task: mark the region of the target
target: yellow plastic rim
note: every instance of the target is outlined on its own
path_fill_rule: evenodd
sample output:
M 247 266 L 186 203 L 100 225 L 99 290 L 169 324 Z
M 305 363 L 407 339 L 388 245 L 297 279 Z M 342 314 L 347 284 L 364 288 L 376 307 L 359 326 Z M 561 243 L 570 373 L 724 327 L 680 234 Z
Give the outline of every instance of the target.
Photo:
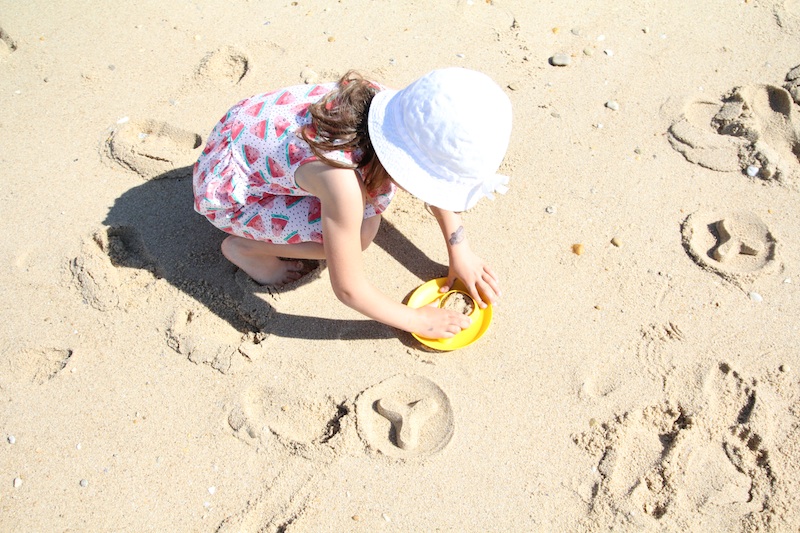
M 431 339 L 412 334 L 422 344 L 431 348 L 442 351 L 452 351 L 470 345 L 481 337 L 487 330 L 491 322 L 493 313 L 491 303 L 483 310 L 476 304 L 473 312 L 470 316 L 472 320 L 472 324 L 451 338 L 445 339 Z M 417 288 L 410 296 L 407 303 L 408 307 L 419 308 L 439 301 L 448 293 L 439 293 L 440 288 L 444 286 L 448 278 L 438 278 L 429 281 Z M 466 287 L 457 279 L 450 290 L 462 292 L 468 295 Z

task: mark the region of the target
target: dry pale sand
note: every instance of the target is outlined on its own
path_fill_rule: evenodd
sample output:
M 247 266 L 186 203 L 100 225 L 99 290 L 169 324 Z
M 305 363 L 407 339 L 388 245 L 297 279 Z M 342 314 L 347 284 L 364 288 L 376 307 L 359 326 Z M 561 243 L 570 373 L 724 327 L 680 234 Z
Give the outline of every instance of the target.
M 0 166 L 6 199 L 2 209 L 0 396 L 0 531 L 797 531 L 800 520 L 800 271 L 800 105 L 800 0 L 734 0 L 629 2 L 486 0 L 435 2 L 349 0 L 146 2 L 0 2 Z M 510 192 L 465 214 L 470 244 L 501 274 L 504 296 L 485 337 L 451 354 L 427 352 L 409 335 L 367 320 L 336 301 L 323 268 L 288 290 L 271 293 L 253 284 L 218 254 L 222 234 L 193 212 L 188 168 L 219 115 L 240 98 L 284 85 L 333 79 L 354 67 L 399 88 L 432 69 L 453 64 L 483 70 L 505 87 L 514 105 L 515 129 L 503 172 L 512 176 Z M 395 201 L 364 261 L 371 280 L 399 302 L 422 282 L 445 273 L 446 253 L 434 220 L 419 203 L 404 195 Z M 569 66 L 552 66 L 554 54 L 567 54 Z

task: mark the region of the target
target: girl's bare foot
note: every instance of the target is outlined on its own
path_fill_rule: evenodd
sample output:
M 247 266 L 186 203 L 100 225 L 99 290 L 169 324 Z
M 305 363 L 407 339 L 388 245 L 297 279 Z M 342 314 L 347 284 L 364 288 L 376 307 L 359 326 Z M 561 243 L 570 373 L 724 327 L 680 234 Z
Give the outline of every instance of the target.
M 262 285 L 279 286 L 297 280 L 307 273 L 304 262 L 296 260 L 282 260 L 266 251 L 268 247 L 257 241 L 253 241 L 235 236 L 230 236 L 224 240 L 221 247 L 223 255 L 247 274 L 256 282 Z

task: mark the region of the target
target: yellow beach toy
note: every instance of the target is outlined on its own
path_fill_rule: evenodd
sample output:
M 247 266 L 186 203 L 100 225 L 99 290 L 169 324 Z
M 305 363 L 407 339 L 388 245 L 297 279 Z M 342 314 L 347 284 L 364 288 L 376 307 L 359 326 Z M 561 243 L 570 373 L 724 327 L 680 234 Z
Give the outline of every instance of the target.
M 412 334 L 417 340 L 426 346 L 441 351 L 452 351 L 470 345 L 481 337 L 487 330 L 491 322 L 493 312 L 491 303 L 484 309 L 480 308 L 469 295 L 467 289 L 461 281 L 457 279 L 448 293 L 439 293 L 440 289 L 445 285 L 447 278 L 436 278 L 425 283 L 416 289 L 410 296 L 407 303 L 408 307 L 419 308 L 433 304 L 440 306 L 447 296 L 455 292 L 460 293 L 467 297 L 472 303 L 473 310 L 469 315 L 472 321 L 471 325 L 451 338 L 441 339 L 431 339 Z

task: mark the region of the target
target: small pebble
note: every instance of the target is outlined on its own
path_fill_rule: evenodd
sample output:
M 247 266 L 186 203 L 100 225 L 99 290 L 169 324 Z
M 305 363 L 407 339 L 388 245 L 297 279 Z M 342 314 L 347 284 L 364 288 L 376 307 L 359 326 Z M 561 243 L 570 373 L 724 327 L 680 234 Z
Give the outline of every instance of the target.
M 581 256 L 584 252 L 584 245 L 582 244 L 573 244 L 572 247 L 572 252 L 576 255 Z
M 461 59 L 465 58 L 465 54 L 461 53 L 457 53 L 459 54 L 456 54 L 456 57 Z
M 337 39 L 333 36 L 329 36 L 327 39 L 328 42 L 333 42 Z
M 198 34 L 194 36 L 194 40 L 199 41 L 202 39 L 201 35 Z
M 8 443 L 13 445 L 16 441 L 15 436 L 11 435 L 10 434 L 7 438 Z
M 597 40 L 598 41 L 604 41 L 606 37 L 605 36 L 605 35 L 600 34 L 602 35 L 598 35 Z
M 520 89 L 520 87 L 518 83 L 513 82 L 507 85 L 508 88 L 513 91 L 516 91 Z
M 108 69 L 112 71 L 114 71 L 116 67 L 114 66 L 116 65 L 110 64 L 112 65 L 108 65 Z
M 554 111 L 550 113 L 551 117 L 555 118 L 559 118 L 561 117 L 560 113 Z
M 13 487 L 16 488 L 20 488 L 22 485 L 22 479 L 18 477 L 15 477 L 13 481 Z
M 546 213 L 550 214 L 554 214 L 556 211 L 556 210 L 555 206 L 547 206 L 545 209 Z
M 582 35 L 579 28 L 572 28 L 570 31 L 573 35 L 578 36 Z
M 216 487 L 214 486 L 212 486 L 208 488 L 208 490 L 209 494 L 214 495 L 216 491 Z
M 614 101 L 615 100 L 611 100 L 605 103 L 605 107 L 606 107 L 614 111 L 618 111 L 620 106 L 619 106 L 618 102 Z
M 758 293 L 754 292 L 750 292 L 749 295 L 750 299 L 755 302 L 759 303 L 763 301 L 763 297 Z
M 645 34 L 649 33 L 650 29 L 648 26 L 645 26 L 642 30 Z
M 610 57 L 614 55 L 614 54 L 613 50 L 609 49 L 605 49 L 604 52 L 606 55 Z
M 634 149 L 634 153 L 638 155 L 640 155 L 642 152 L 640 148 L 638 147 Z
M 621 242 L 619 238 L 615 236 L 610 241 L 612 245 L 616 247 L 620 247 L 621 246 Z
M 88 486 L 88 480 L 84 479 L 81 479 L 80 482 L 80 486 L 85 488 L 86 487 Z
M 584 48 L 583 50 L 583 54 L 590 57 L 594 54 L 594 50 L 591 48 Z
M 752 177 L 756 177 L 759 173 L 761 169 L 757 166 L 753 165 L 751 165 L 747 167 L 746 172 L 748 176 Z
M 353 521 L 361 521 L 361 517 L 358 515 L 353 515 L 352 518 Z
M 126 116 L 121 118 L 117 121 L 117 124 L 123 124 L 128 122 L 129 121 L 129 117 Z
M 567 66 L 571 63 L 571 59 L 569 55 L 565 54 L 556 54 L 549 59 L 550 64 L 553 66 Z
M 791 278 L 787 278 L 783 280 L 784 285 L 785 284 L 790 284 L 792 283 L 792 279 Z
M 382 513 L 382 517 L 386 522 L 390 522 L 391 521 L 389 516 L 385 513 Z

